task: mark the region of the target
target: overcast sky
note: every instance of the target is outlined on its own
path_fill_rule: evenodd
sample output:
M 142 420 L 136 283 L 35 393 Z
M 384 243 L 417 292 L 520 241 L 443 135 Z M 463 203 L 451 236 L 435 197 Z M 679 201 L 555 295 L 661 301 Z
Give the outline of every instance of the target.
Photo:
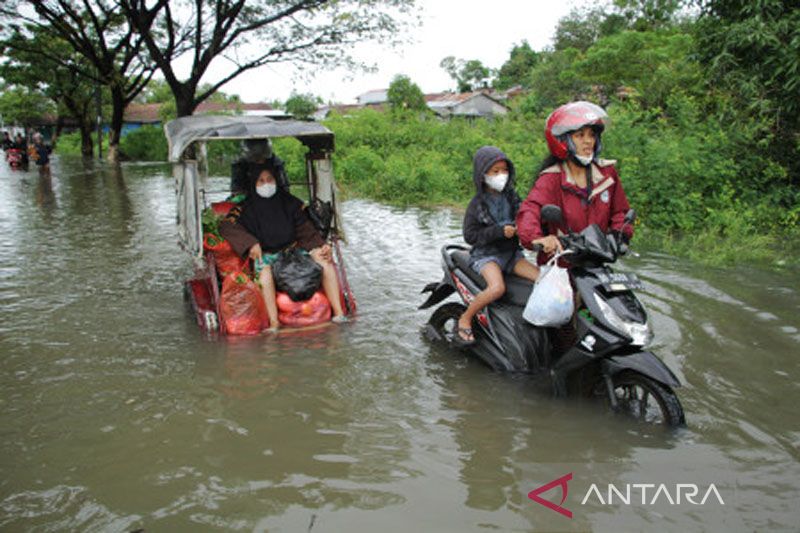
M 499 68 L 509 56 L 512 46 L 526 39 L 534 50 L 540 50 L 550 44 L 557 21 L 574 7 L 588 2 L 579 0 L 558 1 L 546 0 L 417 0 L 421 10 L 422 25 L 412 31 L 413 42 L 397 50 L 382 49 L 375 45 L 365 45 L 354 51 L 358 57 L 377 64 L 379 71 L 373 74 L 356 74 L 354 79 L 348 80 L 345 72 L 323 72 L 310 81 L 294 79 L 294 69 L 289 65 L 266 67 L 240 76 L 221 89 L 228 94 L 239 94 L 244 102 L 270 101 L 274 99 L 285 100 L 294 90 L 300 93 L 310 93 L 338 103 L 354 103 L 356 96 L 370 90 L 386 88 L 396 74 L 406 74 L 426 93 L 455 89 L 455 83 L 438 65 L 444 57 L 451 55 L 461 59 L 478 59 L 489 68 Z

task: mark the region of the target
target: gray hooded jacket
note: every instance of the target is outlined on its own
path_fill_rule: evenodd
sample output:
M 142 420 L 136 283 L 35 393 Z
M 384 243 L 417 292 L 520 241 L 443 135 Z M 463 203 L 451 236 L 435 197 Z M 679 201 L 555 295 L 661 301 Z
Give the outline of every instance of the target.
M 473 261 L 484 257 L 495 256 L 502 260 L 511 259 L 520 247 L 516 236 L 509 239 L 504 236 L 503 227 L 500 222 L 494 218 L 487 203 L 487 195 L 491 194 L 484 189 L 484 176 L 494 163 L 501 160 L 505 160 L 509 169 L 509 179 L 501 195 L 510 206 L 511 220 L 515 218 L 521 201 L 514 188 L 515 176 L 514 165 L 500 149 L 492 146 L 484 146 L 477 151 L 473 160 L 473 179 L 477 192 L 469 204 L 464 218 L 463 233 L 465 241 L 472 246 L 471 257 Z

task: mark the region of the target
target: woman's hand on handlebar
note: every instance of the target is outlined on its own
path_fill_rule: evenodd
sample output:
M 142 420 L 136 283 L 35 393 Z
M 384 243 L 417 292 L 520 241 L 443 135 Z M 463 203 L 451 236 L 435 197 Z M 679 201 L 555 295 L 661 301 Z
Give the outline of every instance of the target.
M 533 246 L 540 245 L 542 250 L 547 254 L 551 254 L 555 252 L 562 252 L 563 248 L 561 243 L 557 236 L 551 235 L 543 237 L 533 240 L 532 242 Z

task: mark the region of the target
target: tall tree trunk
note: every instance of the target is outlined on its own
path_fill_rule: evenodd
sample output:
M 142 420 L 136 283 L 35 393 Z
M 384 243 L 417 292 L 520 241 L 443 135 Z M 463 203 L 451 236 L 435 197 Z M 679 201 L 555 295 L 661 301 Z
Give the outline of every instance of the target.
M 83 158 L 88 159 L 93 158 L 93 140 L 92 136 L 94 132 L 93 123 L 89 120 L 81 120 L 80 123 L 81 147 L 81 154 Z
M 182 86 L 178 90 L 174 86 L 172 87 L 175 98 L 176 108 L 176 114 L 178 118 L 189 116 L 193 115 L 196 106 L 195 104 L 194 97 L 195 91 Z M 182 159 L 195 159 L 196 156 L 194 144 L 190 144 L 185 150 Z
M 54 152 L 56 149 L 58 140 L 62 132 L 64 125 L 64 118 L 59 114 L 57 118 L 55 130 L 51 138 L 51 148 Z
M 124 112 L 126 104 L 123 92 L 120 88 L 111 86 L 112 106 L 112 114 L 109 133 L 108 161 L 116 163 L 120 161 L 119 145 L 123 123 Z

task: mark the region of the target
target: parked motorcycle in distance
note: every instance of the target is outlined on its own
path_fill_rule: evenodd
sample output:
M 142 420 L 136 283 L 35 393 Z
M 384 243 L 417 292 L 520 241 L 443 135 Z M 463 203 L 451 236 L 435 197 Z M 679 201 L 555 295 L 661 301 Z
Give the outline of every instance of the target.
M 506 276 L 506 294 L 477 314 L 472 327 L 476 342 L 465 349 L 477 356 L 494 370 L 550 375 L 556 396 L 574 396 L 603 400 L 612 410 L 645 422 L 673 427 L 685 424 L 684 412 L 674 389 L 680 386 L 679 380 L 662 361 L 646 348 L 652 337 L 647 314 L 634 291 L 643 288 L 640 280 L 633 274 L 615 272 L 608 266 L 629 251 L 619 232 L 605 235 L 597 225 L 590 225 L 578 234 L 571 232 L 559 237 L 568 261 L 573 285 L 579 297 L 573 320 L 575 343 L 565 349 L 556 349 L 557 329 L 533 326 L 521 317 L 534 283 L 512 275 Z M 441 250 L 444 276 L 441 281 L 428 284 L 422 292 L 431 294 L 419 309 L 426 309 L 438 304 L 455 292 L 462 301 L 444 303 L 435 310 L 425 326 L 426 338 L 456 348 L 457 321 L 469 303 L 486 285 L 485 280 L 469 266 L 469 248 L 459 245 L 446 245 Z M 542 208 L 542 221 L 561 224 L 563 217 L 559 206 L 549 205 Z M 632 224 L 636 213 L 631 209 L 625 216 L 625 224 Z

